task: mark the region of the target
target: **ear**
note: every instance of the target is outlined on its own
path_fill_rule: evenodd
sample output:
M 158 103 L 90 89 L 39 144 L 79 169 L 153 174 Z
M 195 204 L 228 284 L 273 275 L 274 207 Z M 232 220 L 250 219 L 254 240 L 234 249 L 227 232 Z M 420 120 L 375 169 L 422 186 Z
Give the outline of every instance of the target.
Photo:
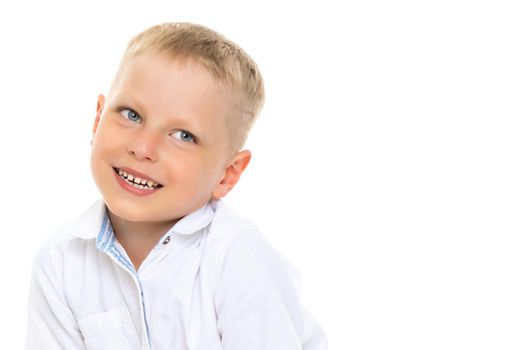
M 212 194 L 212 198 L 217 199 L 224 197 L 236 184 L 239 180 L 243 171 L 245 170 L 249 163 L 251 158 L 251 152 L 247 150 L 243 150 L 235 155 L 226 169 L 223 177 L 220 183 L 217 185 Z
M 93 144 L 93 139 L 98 128 L 99 123 L 104 106 L 105 102 L 105 98 L 102 94 L 98 96 L 97 105 L 96 115 L 93 127 L 91 145 Z

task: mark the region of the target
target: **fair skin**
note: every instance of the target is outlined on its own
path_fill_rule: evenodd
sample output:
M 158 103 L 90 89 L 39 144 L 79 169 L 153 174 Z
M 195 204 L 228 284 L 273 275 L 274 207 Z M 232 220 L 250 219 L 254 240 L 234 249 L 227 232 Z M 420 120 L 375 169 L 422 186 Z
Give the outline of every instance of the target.
M 192 60 L 174 60 L 163 54 L 142 54 L 131 60 L 117 80 L 107 97 L 100 95 L 97 102 L 97 111 L 93 129 L 91 164 L 92 174 L 106 204 L 114 233 L 137 269 L 162 236 L 180 219 L 206 204 L 209 200 L 222 198 L 235 186 L 250 160 L 252 154 L 246 150 L 238 152 L 231 150 L 226 120 L 231 113 L 231 97 L 226 89 L 199 64 Z M 150 192 L 145 190 L 130 189 L 115 170 L 123 168 L 140 179 L 156 182 L 161 185 Z

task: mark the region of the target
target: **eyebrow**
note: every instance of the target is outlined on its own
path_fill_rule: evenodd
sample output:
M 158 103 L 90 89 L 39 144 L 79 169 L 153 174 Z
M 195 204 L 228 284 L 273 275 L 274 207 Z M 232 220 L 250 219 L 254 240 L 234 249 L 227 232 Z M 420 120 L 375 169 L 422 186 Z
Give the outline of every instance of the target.
M 132 95 L 123 93 L 124 92 L 120 92 L 113 97 L 111 101 L 113 105 L 132 105 L 138 109 L 143 110 L 145 110 L 144 105 L 140 100 L 140 99 Z

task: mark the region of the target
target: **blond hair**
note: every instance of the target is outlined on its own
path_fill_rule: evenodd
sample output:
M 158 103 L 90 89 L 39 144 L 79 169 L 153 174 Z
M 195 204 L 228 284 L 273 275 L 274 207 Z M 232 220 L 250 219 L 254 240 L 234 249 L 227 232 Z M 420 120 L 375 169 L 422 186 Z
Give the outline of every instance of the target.
M 235 100 L 235 104 L 232 115 L 228 118 L 227 127 L 231 137 L 231 145 L 236 151 L 241 149 L 247 138 L 248 134 L 263 106 L 265 97 L 263 80 L 257 65 L 243 49 L 222 35 L 204 26 L 191 23 L 165 23 L 150 27 L 132 38 L 125 50 L 112 85 L 111 90 L 126 66 L 133 58 L 144 53 L 165 53 L 174 58 L 190 58 L 203 65 L 215 79 L 225 84 L 230 88 Z

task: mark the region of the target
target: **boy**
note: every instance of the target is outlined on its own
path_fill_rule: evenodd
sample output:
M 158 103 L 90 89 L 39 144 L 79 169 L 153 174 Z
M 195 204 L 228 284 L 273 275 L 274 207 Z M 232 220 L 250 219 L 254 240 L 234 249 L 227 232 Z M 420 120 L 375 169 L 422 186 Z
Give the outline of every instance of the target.
M 294 272 L 249 221 L 239 218 L 220 200 L 234 187 L 251 159 L 250 151 L 241 150 L 251 125 L 262 107 L 264 96 L 263 81 L 256 65 L 243 50 L 219 34 L 202 26 L 185 23 L 173 23 L 155 26 L 135 36 L 128 45 L 107 97 L 99 95 L 93 131 L 91 165 L 93 177 L 103 197 L 76 220 L 67 225 L 43 246 L 35 259 L 29 306 L 26 349 L 113 349 L 207 349 L 251 350 L 264 349 L 326 349 L 326 341 L 322 330 L 299 304 Z

